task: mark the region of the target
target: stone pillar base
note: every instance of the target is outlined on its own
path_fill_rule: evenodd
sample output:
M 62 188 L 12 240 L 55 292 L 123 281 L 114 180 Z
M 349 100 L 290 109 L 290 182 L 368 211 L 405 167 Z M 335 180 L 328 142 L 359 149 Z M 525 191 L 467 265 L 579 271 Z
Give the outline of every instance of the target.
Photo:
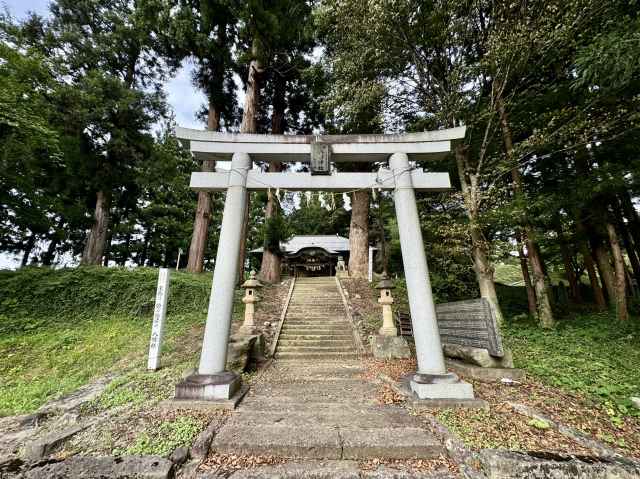
M 402 359 L 411 357 L 411 350 L 406 338 L 398 336 L 377 335 L 373 337 L 372 344 L 372 354 L 377 359 Z
M 410 382 L 411 390 L 417 395 L 419 399 L 474 399 L 474 395 L 473 386 L 469 383 L 460 380 L 456 374 L 449 373 L 439 375 L 419 374 L 414 375 Z
M 241 386 L 241 378 L 233 372 L 226 371 L 218 374 L 208 375 L 194 374 L 189 376 L 176 385 L 175 399 L 201 400 L 208 401 L 226 400 L 230 399 L 237 393 Z

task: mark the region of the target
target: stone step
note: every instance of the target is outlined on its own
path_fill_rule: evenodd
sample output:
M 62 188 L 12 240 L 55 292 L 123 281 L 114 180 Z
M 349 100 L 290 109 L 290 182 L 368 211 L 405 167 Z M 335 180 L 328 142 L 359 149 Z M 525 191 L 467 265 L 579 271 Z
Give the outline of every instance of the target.
M 291 346 L 321 346 L 330 344 L 336 346 L 347 346 L 354 347 L 353 339 L 349 338 L 339 338 L 341 339 L 326 340 L 328 339 L 318 340 L 305 340 L 285 339 L 281 339 L 278 344 L 278 347 Z
M 294 410 L 284 412 L 280 410 L 267 411 L 239 408 L 226 425 L 277 425 L 295 427 L 305 426 L 309 424 L 317 424 L 321 426 L 338 427 L 351 423 L 358 424 L 361 429 L 371 429 L 381 427 L 394 428 L 415 427 L 416 422 L 415 418 L 403 412 L 372 411 L 371 408 L 347 408 L 343 407 L 319 410 L 315 404 L 313 410 L 306 412 L 302 412 Z
M 335 284 L 330 286 L 296 286 L 294 289 L 294 295 L 303 294 L 315 295 L 316 294 L 326 296 L 340 297 L 340 295 Z
M 352 359 L 360 357 L 357 353 L 332 353 L 328 352 L 318 353 L 302 353 L 298 352 L 296 353 L 292 352 L 280 353 L 276 352 L 275 359 L 284 360 L 316 359 L 322 360 L 323 359 Z
M 335 311 L 339 310 L 344 311 L 344 307 L 343 304 L 333 303 L 329 303 L 325 304 L 317 302 L 301 303 L 291 301 L 288 309 L 299 310 L 320 311 L 324 310 L 331 311 Z
M 283 329 L 287 330 L 296 329 L 304 331 L 315 330 L 323 330 L 331 332 L 331 331 L 340 330 L 351 331 L 351 325 L 345 321 L 343 322 L 338 322 L 333 324 L 329 324 L 321 322 L 299 323 L 289 323 L 285 320 L 283 325 Z
M 363 375 L 363 371 L 338 371 L 316 372 L 299 371 L 297 375 L 288 374 L 287 378 L 270 381 L 274 384 L 283 385 L 290 385 L 295 382 L 297 384 L 305 384 L 309 381 L 329 381 L 337 383 L 337 384 L 354 380 L 362 380 Z M 281 366 L 285 366 L 289 365 L 294 367 L 297 366 L 288 360 L 278 361 Z M 303 359 L 298 362 L 304 361 Z
M 377 386 L 362 379 L 356 378 L 351 378 L 340 381 L 335 381 L 331 380 L 327 381 L 318 380 L 295 382 L 295 384 L 286 382 L 278 383 L 274 383 L 268 382 L 262 383 L 249 393 L 249 398 L 262 398 L 266 396 L 287 396 L 293 398 L 306 395 L 319 395 L 344 396 L 348 395 L 352 396 L 372 398 L 376 394 Z
M 210 449 L 219 453 L 227 453 L 239 455 L 265 455 L 291 458 L 340 459 L 342 449 L 337 431 L 328 427 L 308 426 L 302 430 L 292 430 L 288 427 L 277 426 L 254 426 L 223 427 L 213 440 Z
M 334 285 L 336 284 L 335 279 L 334 277 L 319 277 L 317 278 L 297 278 L 296 281 L 296 285 L 301 284 L 317 284 L 330 283 Z
M 440 471 L 419 472 L 411 470 L 400 469 L 396 467 L 380 466 L 371 470 L 362 470 L 358 461 L 352 460 L 332 460 L 300 459 L 287 461 L 282 464 L 272 465 L 263 465 L 234 472 L 230 479 L 299 479 L 303 478 L 310 479 L 352 479 L 356 478 L 363 479 L 455 479 L 461 477 L 457 474 L 451 474 Z M 207 478 L 212 477 L 207 474 Z
M 289 414 L 298 413 L 304 415 L 311 415 L 320 411 L 324 413 L 338 413 L 342 412 L 346 414 L 351 413 L 356 414 L 374 410 L 376 412 L 387 406 L 381 406 L 377 403 L 371 404 L 358 401 L 347 401 L 343 402 L 327 401 L 318 401 L 311 403 L 295 403 L 287 401 L 281 404 L 274 403 L 270 398 L 264 397 L 254 397 L 250 402 L 248 398 L 241 403 L 238 413 L 243 413 L 250 411 L 258 414 L 267 412 L 285 414 Z
M 322 291 L 294 291 L 293 295 L 290 299 L 305 299 L 310 301 L 314 299 L 330 299 L 335 301 L 340 300 L 342 301 L 342 297 L 338 294 L 334 292 L 332 293 L 326 293 Z
M 302 352 L 307 353 L 316 353 L 329 352 L 336 353 L 343 352 L 347 353 L 352 352 L 356 352 L 356 348 L 352 345 L 331 345 L 327 344 L 320 346 L 281 346 L 279 345 L 276 351 L 277 354 L 288 353 Z
M 288 321 L 298 321 L 321 322 L 325 321 L 328 322 L 340 322 L 347 323 L 348 321 L 345 315 L 322 315 L 316 314 L 312 315 L 298 314 L 286 314 L 288 315 L 284 318 Z
M 301 307 L 313 309 L 322 308 L 340 309 L 340 308 L 344 309 L 343 303 L 331 300 L 332 301 L 323 301 L 311 300 L 307 301 L 297 300 L 292 300 L 289 305 L 291 307 Z
M 320 326 L 325 325 L 329 326 L 344 325 L 351 325 L 344 319 L 320 319 L 298 318 L 287 318 L 285 324 L 291 325 L 310 326 Z
M 316 293 L 330 295 L 340 295 L 335 284 L 331 285 L 313 285 L 303 286 L 297 285 L 294 289 L 294 294 L 301 293 Z
M 325 302 L 319 301 L 296 301 L 292 300 L 289 305 L 290 307 L 294 307 L 299 309 L 304 308 L 308 308 L 313 310 L 323 308 L 340 309 L 344 309 L 344 305 L 341 303 L 330 301 Z
M 353 341 L 353 335 L 350 333 L 337 334 L 317 335 L 291 334 L 285 333 L 283 332 L 280 337 L 280 341 L 331 341 L 335 340 L 342 341 Z
M 353 336 L 352 330 L 348 326 L 331 328 L 323 327 L 312 326 L 307 327 L 301 326 L 287 326 L 285 325 L 282 330 L 282 333 L 285 333 L 295 335 L 337 335 L 341 334 Z
M 320 305 L 314 306 L 305 306 L 297 305 L 293 304 L 288 307 L 287 311 L 287 315 L 295 314 L 295 313 L 321 316 L 334 315 L 338 315 L 343 316 L 345 313 L 344 306 L 336 307 Z
M 334 294 L 338 292 L 337 287 L 335 283 L 320 283 L 316 284 L 310 283 L 305 283 L 303 284 L 298 284 L 294 287 L 294 291 L 313 291 L 315 290 L 330 293 L 334 293 Z
M 303 403 L 308 404 L 335 402 L 343 404 L 347 403 L 351 403 L 359 405 L 363 408 L 375 406 L 376 402 L 376 398 L 375 391 L 368 392 L 364 397 L 361 393 L 350 391 L 343 391 L 342 390 L 316 390 L 296 393 L 285 390 L 276 391 L 273 393 L 251 397 L 246 397 L 243 401 L 246 410 L 253 410 L 254 405 L 261 405 L 268 401 L 279 401 L 277 402 L 272 402 L 272 405 L 290 405 Z
M 445 452 L 442 446 L 428 431 L 417 428 L 338 429 L 314 425 L 292 429 L 288 426 L 273 425 L 267 426 L 239 425 L 235 427 L 224 427 L 212 441 L 211 449 L 220 453 L 231 453 L 239 455 L 266 455 L 289 458 L 322 459 L 366 459 L 371 458 L 392 459 L 433 458 Z
M 320 394 L 315 392 L 311 393 L 301 393 L 293 395 L 288 394 L 274 395 L 268 395 L 252 397 L 247 397 L 242 401 L 246 409 L 253 410 L 263 410 L 267 408 L 266 403 L 270 402 L 272 406 L 283 407 L 304 404 L 312 405 L 317 404 L 319 409 L 323 404 L 332 402 L 338 404 L 352 404 L 363 409 L 374 407 L 377 403 L 375 392 L 362 396 L 349 392 L 338 391 L 330 391 Z

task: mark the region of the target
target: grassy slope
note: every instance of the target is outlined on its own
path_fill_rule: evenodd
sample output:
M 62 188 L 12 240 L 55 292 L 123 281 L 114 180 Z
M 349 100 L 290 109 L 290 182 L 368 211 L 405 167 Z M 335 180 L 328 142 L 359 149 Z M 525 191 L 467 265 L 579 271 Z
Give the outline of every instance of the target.
M 135 270 L 95 268 L 56 270 L 28 268 L 16 272 L 0 271 L 0 355 L 3 359 L 0 363 L 0 415 L 14 414 L 32 411 L 50 399 L 68 393 L 97 375 L 103 374 L 119 363 L 118 368 L 127 367 L 127 359 L 145 352 L 148 344 L 158 270 L 144 268 Z M 174 273 L 171 282 L 165 345 L 170 348 L 177 338 L 193 325 L 204 321 L 211 284 L 211 276 Z
M 616 320 L 613 312 L 598 313 L 589 310 L 588 304 L 580 309 L 565 308 L 565 312 L 557 315 L 557 327 L 550 331 L 543 331 L 533 319 L 527 316 L 527 301 L 524 287 L 497 286 L 502 308 L 507 320 L 503 328 L 505 339 L 513 351 L 516 366 L 524 369 L 547 384 L 582 393 L 592 399 L 603 402 L 609 407 L 612 417 L 629 414 L 638 415 L 639 411 L 631 407 L 630 396 L 640 396 L 640 320 L 634 315 L 625 325 Z

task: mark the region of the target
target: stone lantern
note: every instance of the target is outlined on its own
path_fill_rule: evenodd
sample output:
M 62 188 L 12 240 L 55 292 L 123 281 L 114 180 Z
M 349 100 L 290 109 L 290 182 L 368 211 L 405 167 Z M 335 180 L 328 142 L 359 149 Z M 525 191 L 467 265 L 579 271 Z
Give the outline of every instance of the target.
M 378 333 L 383 336 L 397 336 L 397 329 L 394 323 L 392 309 L 391 305 L 395 302 L 390 291 L 395 288 L 392 281 L 384 275 L 376 287 L 380 292 L 380 296 L 377 302 L 382 305 L 383 320 L 383 324 Z
M 244 321 L 239 331 L 241 334 L 252 335 L 256 333 L 256 329 L 254 319 L 254 314 L 255 310 L 254 303 L 258 302 L 259 300 L 257 296 L 257 290 L 263 286 L 256 278 L 256 271 L 250 271 L 250 278 L 240 286 L 245 290 L 245 295 L 242 300 L 245 305 Z

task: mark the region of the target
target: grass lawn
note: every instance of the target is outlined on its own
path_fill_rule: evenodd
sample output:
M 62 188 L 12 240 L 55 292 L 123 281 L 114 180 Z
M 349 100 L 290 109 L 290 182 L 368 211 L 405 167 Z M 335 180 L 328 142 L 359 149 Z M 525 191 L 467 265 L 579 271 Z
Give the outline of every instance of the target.
M 634 316 L 625 325 L 616 320 L 613 313 L 601 313 L 583 313 L 561 318 L 555 329 L 549 331 L 540 329 L 532 319 L 509 320 L 503 329 L 507 342 L 513 351 L 515 364 L 547 384 L 580 393 L 605 405 L 614 422 L 619 416 L 630 415 L 640 416 L 640 411 L 631 405 L 630 396 L 640 396 L 640 320 Z
M 148 347 L 158 270 L 143 268 L 129 270 L 122 268 L 88 268 L 57 270 L 38 268 L 27 268 L 16 272 L 0 271 L 0 355 L 3 359 L 0 363 L 0 416 L 32 412 L 48 400 L 71 392 L 91 379 L 112 369 L 126 370 Z M 175 346 L 175 341 L 191 327 L 204 322 L 211 284 L 211 274 L 195 275 L 172 272 L 165 342 L 167 350 Z

